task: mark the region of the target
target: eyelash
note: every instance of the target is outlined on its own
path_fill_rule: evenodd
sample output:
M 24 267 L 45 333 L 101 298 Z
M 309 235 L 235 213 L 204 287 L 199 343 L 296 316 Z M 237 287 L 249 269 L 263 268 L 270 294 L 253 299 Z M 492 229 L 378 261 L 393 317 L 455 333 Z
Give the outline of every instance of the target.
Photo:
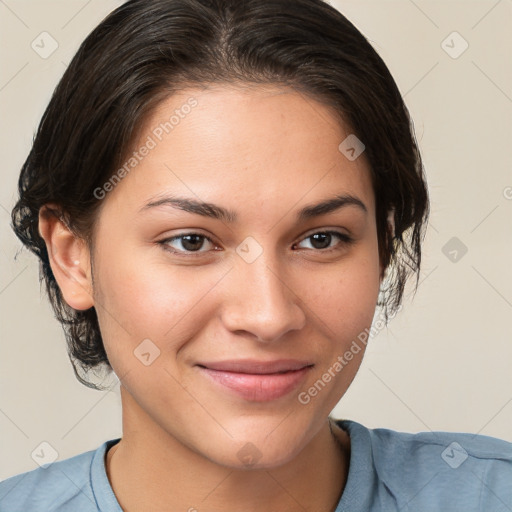
M 216 245 L 209 237 L 200 233 L 191 232 L 185 233 L 156 242 L 165 250 L 173 254 L 188 257 L 198 257 L 209 251 L 184 251 L 171 249 L 168 245 L 169 243 L 183 238 L 189 236 L 197 236 L 210 242 L 212 245 Z M 325 231 L 318 231 L 311 234 L 301 240 L 300 242 L 307 240 L 318 234 L 332 235 L 337 236 L 340 241 L 339 245 L 329 249 L 308 249 L 322 254 L 329 253 L 340 250 L 342 245 L 346 246 L 351 244 L 355 241 L 351 237 L 338 231 L 327 230 Z

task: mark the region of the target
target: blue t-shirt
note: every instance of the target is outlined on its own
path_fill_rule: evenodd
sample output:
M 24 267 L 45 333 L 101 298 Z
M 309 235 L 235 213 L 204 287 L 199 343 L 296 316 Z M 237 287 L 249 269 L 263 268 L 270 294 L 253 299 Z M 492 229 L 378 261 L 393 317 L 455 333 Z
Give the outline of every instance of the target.
M 442 432 L 403 433 L 387 429 L 369 429 L 359 423 L 348 420 L 335 420 L 349 434 L 351 441 L 350 465 L 347 482 L 335 512 L 477 512 L 512 512 L 512 443 L 482 435 Z M 120 439 L 114 439 L 104 443 L 97 449 L 0 481 L 0 512 L 123 512 L 108 481 L 105 466 L 105 453 Z

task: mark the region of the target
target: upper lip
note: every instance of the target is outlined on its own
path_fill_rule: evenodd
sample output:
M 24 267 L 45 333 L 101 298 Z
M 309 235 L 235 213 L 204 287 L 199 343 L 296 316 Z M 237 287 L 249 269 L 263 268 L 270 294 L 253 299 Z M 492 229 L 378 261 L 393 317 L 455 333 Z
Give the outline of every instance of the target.
M 202 362 L 197 364 L 212 370 L 253 374 L 270 374 L 289 371 L 299 370 L 305 367 L 312 366 L 310 362 L 290 359 L 286 359 L 267 361 L 243 359 L 237 360 L 228 360 L 216 362 Z

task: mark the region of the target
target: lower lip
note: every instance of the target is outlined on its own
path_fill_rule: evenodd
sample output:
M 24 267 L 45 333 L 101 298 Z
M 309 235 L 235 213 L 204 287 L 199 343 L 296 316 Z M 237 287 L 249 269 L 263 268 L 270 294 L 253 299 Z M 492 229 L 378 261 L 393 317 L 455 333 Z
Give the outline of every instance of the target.
M 275 400 L 288 394 L 294 390 L 303 381 L 311 367 L 307 367 L 297 370 L 284 373 L 266 374 L 252 374 L 223 371 L 200 367 L 200 371 L 215 382 L 232 391 L 246 400 L 260 402 Z

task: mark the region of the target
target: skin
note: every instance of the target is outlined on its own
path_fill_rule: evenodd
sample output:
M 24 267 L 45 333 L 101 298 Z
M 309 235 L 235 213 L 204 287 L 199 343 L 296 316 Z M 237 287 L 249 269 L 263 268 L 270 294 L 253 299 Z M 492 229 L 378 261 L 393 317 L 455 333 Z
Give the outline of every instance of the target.
M 123 412 L 123 439 L 106 454 L 107 475 L 123 510 L 195 511 L 334 511 L 345 485 L 350 457 L 349 434 L 336 426 L 332 435 L 328 415 L 347 390 L 361 364 L 363 349 L 307 404 L 300 403 L 297 395 L 311 387 L 350 346 L 360 332 L 371 325 L 382 275 L 378 254 L 374 195 L 365 154 L 351 162 L 337 148 L 349 134 L 330 108 L 291 89 L 274 86 L 235 87 L 226 85 L 183 91 L 161 103 L 140 132 L 139 148 L 155 128 L 193 95 L 199 103 L 104 199 L 95 229 L 92 261 L 86 244 L 57 219 L 40 214 L 40 230 L 51 256 L 52 268 L 67 304 L 78 310 L 96 307 L 107 356 L 120 381 Z M 262 402 L 243 399 L 210 382 L 195 365 L 199 362 L 242 358 L 266 360 L 292 358 L 309 361 L 314 365 L 298 388 L 277 400 Z M 233 224 L 166 206 L 139 211 L 142 206 L 159 194 L 172 194 L 210 202 L 236 212 L 239 220 Z M 352 205 L 299 223 L 295 217 L 297 210 L 338 194 L 349 194 L 363 201 L 367 211 Z M 133 354 L 144 339 L 149 339 L 161 352 L 148 366 Z M 250 235 L 263 252 L 250 264 L 235 250 Z M 190 250 L 182 237 L 166 244 L 182 255 L 168 252 L 159 241 L 192 232 L 212 238 L 195 241 L 196 252 Z M 335 236 L 317 245 L 309 236 L 331 229 L 354 238 L 350 245 Z M 249 468 L 237 454 L 249 442 L 257 461 Z

